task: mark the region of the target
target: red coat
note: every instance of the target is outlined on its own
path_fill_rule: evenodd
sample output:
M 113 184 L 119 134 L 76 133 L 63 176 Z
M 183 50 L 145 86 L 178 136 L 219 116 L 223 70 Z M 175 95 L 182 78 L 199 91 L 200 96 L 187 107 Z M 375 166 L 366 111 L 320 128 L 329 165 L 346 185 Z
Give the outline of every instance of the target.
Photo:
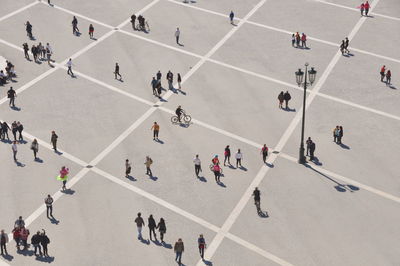
M 369 9 L 370 7 L 369 3 L 367 1 L 364 5 L 365 10 L 366 9 Z

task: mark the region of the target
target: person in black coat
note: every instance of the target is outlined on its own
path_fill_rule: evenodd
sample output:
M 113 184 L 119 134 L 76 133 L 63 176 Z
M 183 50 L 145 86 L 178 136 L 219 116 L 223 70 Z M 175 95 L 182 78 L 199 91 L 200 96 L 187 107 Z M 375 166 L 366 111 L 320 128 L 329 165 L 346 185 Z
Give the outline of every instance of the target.
M 155 230 L 157 226 L 155 221 L 152 215 L 150 215 L 148 219 L 148 224 L 149 230 L 150 240 L 152 240 L 152 231 L 155 239 L 156 241 L 157 239 L 156 235 Z
M 159 230 L 160 234 L 160 238 L 162 243 L 164 243 L 164 235 L 166 232 L 166 227 L 165 222 L 163 218 L 160 218 L 160 220 L 156 228 Z
M 43 231 L 41 235 L 40 242 L 40 243 L 43 248 L 43 252 L 44 256 L 49 256 L 48 253 L 48 249 L 47 247 L 50 242 L 50 241 L 44 230 Z
M 288 109 L 289 108 L 288 105 L 289 100 L 291 100 L 291 96 L 287 90 L 284 95 L 284 99 L 286 107 L 284 108 Z
M 41 236 L 39 231 L 34 235 L 33 235 L 31 239 L 31 243 L 34 247 L 34 252 L 36 256 L 38 256 L 37 253 L 37 248 L 39 251 L 39 255 L 42 256 L 41 248 L 40 244 L 41 240 Z
M 314 154 L 316 146 L 314 142 L 311 142 L 310 147 L 310 160 L 314 160 Z

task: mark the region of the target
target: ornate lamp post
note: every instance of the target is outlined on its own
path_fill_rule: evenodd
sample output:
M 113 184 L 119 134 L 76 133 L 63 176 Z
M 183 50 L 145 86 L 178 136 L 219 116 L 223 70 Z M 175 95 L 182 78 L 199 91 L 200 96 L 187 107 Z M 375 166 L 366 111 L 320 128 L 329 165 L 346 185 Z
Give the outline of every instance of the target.
M 305 66 L 305 72 L 304 72 L 299 68 L 297 72 L 295 72 L 296 80 L 298 86 L 304 85 L 303 106 L 302 122 L 301 141 L 299 152 L 299 158 L 298 163 L 302 164 L 306 163 L 306 158 L 304 154 L 305 149 L 304 148 L 304 136 L 305 118 L 306 96 L 307 85 L 312 85 L 315 80 L 316 75 L 317 71 L 314 70 L 314 67 L 311 67 L 311 70 L 308 70 L 308 63 L 306 63 Z M 308 75 L 309 83 L 307 83 L 307 82 L 307 77 Z M 304 84 L 303 81 L 303 76 L 304 78 Z

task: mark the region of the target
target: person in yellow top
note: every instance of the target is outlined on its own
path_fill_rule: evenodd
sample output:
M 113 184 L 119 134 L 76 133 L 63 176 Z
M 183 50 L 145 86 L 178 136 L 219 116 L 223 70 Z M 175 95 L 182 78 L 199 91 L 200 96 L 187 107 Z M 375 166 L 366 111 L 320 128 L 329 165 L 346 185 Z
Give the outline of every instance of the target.
M 148 156 L 146 156 L 146 159 L 144 164 L 146 165 L 146 174 L 150 176 L 151 178 L 152 176 L 152 172 L 150 167 L 153 162 L 153 160 Z
M 160 126 L 156 123 L 158 122 L 154 122 L 153 127 L 152 125 L 151 130 L 153 130 L 153 140 L 157 140 L 157 141 L 159 140 L 158 137 Z

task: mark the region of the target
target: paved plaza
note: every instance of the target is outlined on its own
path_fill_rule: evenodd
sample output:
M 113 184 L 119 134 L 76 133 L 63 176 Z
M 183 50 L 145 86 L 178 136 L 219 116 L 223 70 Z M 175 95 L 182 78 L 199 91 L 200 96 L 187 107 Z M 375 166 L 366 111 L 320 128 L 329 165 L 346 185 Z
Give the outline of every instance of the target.
M 400 265 L 400 169 L 400 106 L 400 0 L 372 0 L 369 16 L 360 16 L 360 0 L 201 0 L 184 2 L 180 0 L 52 0 L 50 5 L 44 0 L 0 0 L 0 68 L 4 69 L 6 59 L 15 66 L 16 77 L 0 88 L 0 121 L 21 121 L 25 141 L 18 143 L 17 162 L 12 159 L 11 141 L 3 140 L 0 144 L 0 228 L 9 233 L 8 256 L 0 256 L 0 265 L 175 265 L 174 243 L 180 238 L 184 241 L 183 265 L 250 266 L 283 265 L 340 265 L 363 266 Z M 316 143 L 315 160 L 302 164 L 298 163 L 303 105 L 303 87 L 296 84 L 295 72 L 307 63 L 317 71 L 315 82 L 307 87 L 305 138 L 310 137 Z M 43 228 L 50 240 L 48 257 L 34 255 L 33 249 L 17 252 L 11 231 L 18 216 L 23 217 L 31 236 Z M 30 47 L 39 43 L 52 45 L 54 62 L 26 60 L 22 45 L 25 41 Z M 150 240 L 146 221 L 151 213 L 157 222 L 162 216 L 166 223 L 165 243 Z M 215 154 L 223 160 L 227 144 L 232 150 L 231 166 L 224 166 L 220 184 L 216 182 L 209 166 Z M 193 118 L 189 124 L 172 124 L 171 119 L 179 105 Z M 144 16 L 150 27 L 146 32 L 133 29 L 130 21 L 132 13 Z M 161 99 L 153 95 L 150 80 L 161 70 L 163 90 Z M 298 32 L 307 34 L 307 48 L 292 47 L 291 34 Z M 56 179 L 62 166 L 70 168 L 67 190 L 61 191 L 61 182 Z M 140 211 L 146 223 L 142 240 L 138 240 L 135 219 Z M 279 109 L 277 97 L 281 91 L 291 93 L 288 109 Z M 53 219 L 47 219 L 44 199 L 49 193 L 54 199 Z M 391 84 L 381 83 L 379 71 L 384 64 L 392 73 Z M 344 126 L 342 144 L 334 143 L 332 131 L 337 125 Z M 252 195 L 255 186 L 261 191 L 261 214 L 257 212 Z M 11 85 L 17 91 L 16 108 L 10 108 L 7 93 Z M 204 260 L 200 258 L 197 240 L 202 233 L 207 243 Z M 193 161 L 196 154 L 201 158 L 203 171 L 196 178 Z M 342 55 L 339 46 L 346 36 L 350 39 L 349 53 Z M 236 168 L 234 155 L 239 148 L 243 154 L 243 167 Z M 159 141 L 154 141 L 151 128 L 155 120 L 160 126 Z M 58 135 L 58 152 L 53 151 L 50 139 L 53 129 Z M 165 77 L 169 69 L 174 75 L 174 89 L 169 90 Z M 80 35 L 73 35 L 71 22 L 75 15 L 79 22 Z M 152 157 L 152 176 L 146 175 L 145 156 Z M 38 160 L 34 160 L 31 144 L 37 138 L 39 145 Z M 265 143 L 269 148 L 268 161 L 264 164 L 260 152 Z M 27 37 L 24 23 L 32 23 L 34 40 Z M 125 159 L 133 163 L 130 177 L 125 177 Z M 114 65 L 118 62 L 122 80 L 114 79 Z M 67 75 L 67 62 L 71 57 L 74 77 Z M 89 24 L 94 26 L 94 38 L 88 38 Z M 179 45 L 174 36 L 177 26 L 181 32 Z M 182 77 L 181 90 L 175 81 L 178 72 Z M 233 23 L 228 20 L 231 10 L 236 14 Z

